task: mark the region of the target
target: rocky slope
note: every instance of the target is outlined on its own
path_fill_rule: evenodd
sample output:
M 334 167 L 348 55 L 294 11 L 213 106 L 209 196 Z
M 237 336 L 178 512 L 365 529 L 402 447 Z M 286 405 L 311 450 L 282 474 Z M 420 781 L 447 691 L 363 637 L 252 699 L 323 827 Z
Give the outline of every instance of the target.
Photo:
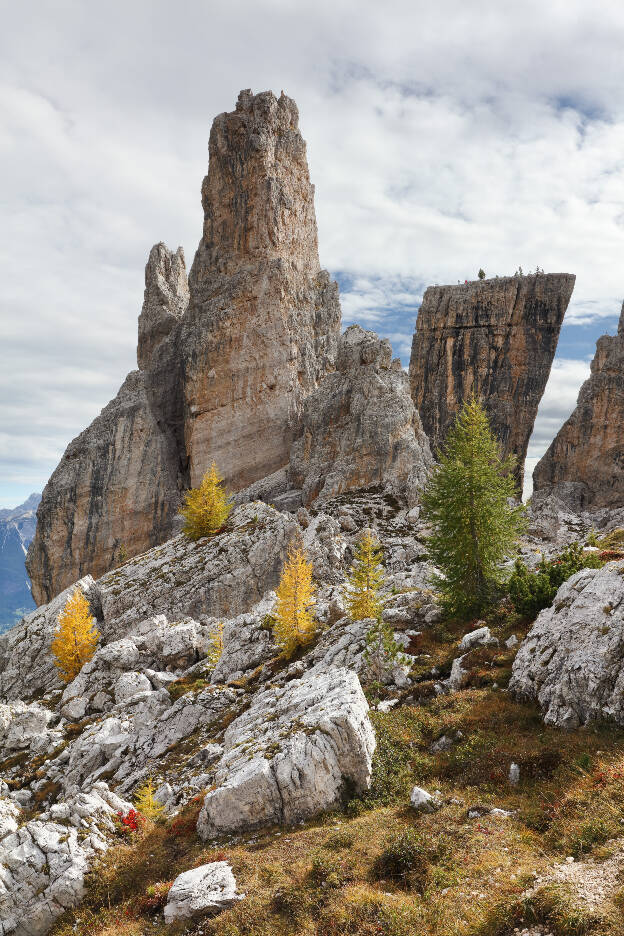
M 581 388 L 575 410 L 560 430 L 547 451 L 535 468 L 533 477 L 536 500 L 553 496 L 575 511 L 620 507 L 624 504 L 624 446 L 622 441 L 621 428 L 624 417 L 624 304 L 616 336 L 603 336 L 597 342 L 596 353 L 591 365 L 591 375 Z
M 569 274 L 539 274 L 491 279 L 455 286 L 430 287 L 426 290 L 416 323 L 409 369 L 412 397 L 434 452 L 442 442 L 462 402 L 473 393 L 483 401 L 504 453 L 517 455 L 518 479 L 522 478 L 527 447 L 555 353 L 561 324 L 573 290 L 575 277 Z
M 522 825 L 537 800 L 549 802 L 553 749 L 570 744 L 572 764 L 591 743 L 600 753 L 621 751 L 621 739 L 593 733 L 574 742 L 547 726 L 536 732 L 536 710 L 502 690 L 526 624 L 504 608 L 485 623 L 444 621 L 429 586 L 431 571 L 423 541 L 426 530 L 414 510 L 381 485 L 374 489 L 351 489 L 290 514 L 258 501 L 237 505 L 223 532 L 193 544 L 178 535 L 98 578 L 86 576 L 75 584 L 87 594 L 101 634 L 96 653 L 68 686 L 57 681 L 49 646 L 67 590 L 0 638 L 0 929 L 2 936 L 43 936 L 55 922 L 59 932 L 103 932 L 129 916 L 148 925 L 188 918 L 224 917 L 211 932 L 240 934 L 253 923 L 259 933 L 279 934 L 293 905 L 299 918 L 329 934 L 337 918 L 356 932 L 363 912 L 388 921 L 401 910 L 408 931 L 449 935 L 460 919 L 481 925 L 487 906 L 467 898 L 490 874 L 492 893 L 501 896 L 520 867 L 550 875 L 544 843 Z M 566 725 L 607 716 L 620 720 L 618 597 L 621 562 L 577 575 L 562 587 L 552 608 L 543 612 L 517 654 L 512 684 L 516 697 L 536 697 L 553 723 Z M 375 621 L 351 621 L 344 612 L 344 581 L 358 538 L 371 527 L 383 543 L 386 578 L 383 617 L 393 630 L 398 655 L 384 659 L 381 674 L 371 665 L 369 635 Z M 271 625 L 277 583 L 289 544 L 300 540 L 315 566 L 317 638 L 289 660 L 279 655 Z M 384 856 L 395 847 L 413 849 L 428 883 L 420 896 L 384 873 Z M 131 799 L 149 776 L 168 818 L 145 831 L 131 831 Z M 533 532 L 522 548 L 527 559 L 554 547 Z M 223 648 L 216 666 L 209 655 L 217 627 L 222 624 Z M 386 347 L 375 338 L 352 333 L 357 346 Z M 388 388 L 372 368 L 373 401 Z M 584 523 L 572 515 L 566 535 L 579 535 Z M 551 777 L 560 797 L 562 776 Z
M 301 489 L 303 504 L 308 505 L 316 499 L 320 501 L 352 489 L 383 484 L 388 491 L 414 504 L 432 461 L 429 445 L 410 397 L 407 378 L 398 359 L 392 360 L 391 344 L 386 340 L 381 341 L 374 333 L 353 325 L 345 331 L 340 341 L 336 369 L 305 402 L 302 423 L 302 433 L 291 449 L 288 477 L 291 487 Z
M 202 188 L 204 231 L 187 284 L 182 249 L 173 254 L 161 243 L 152 248 L 146 268 L 144 303 L 139 320 L 138 371 L 130 373 L 117 396 L 93 423 L 71 443 L 44 490 L 38 514 L 38 530 L 27 557 L 35 601 L 47 601 L 86 572 L 98 576 L 122 560 L 165 540 L 173 532 L 182 489 L 198 482 L 214 458 L 232 490 L 239 489 L 286 465 L 291 443 L 297 433 L 304 399 L 333 366 L 340 327 L 338 288 L 320 268 L 313 197 L 296 105 L 289 97 L 243 91 L 233 112 L 216 117 L 211 133 L 209 171 Z
M 23 504 L 13 509 L 0 509 L 0 633 L 12 626 L 25 614 L 35 607 L 25 566 L 25 558 L 28 547 L 34 536 L 36 525 L 36 510 L 41 498 L 40 494 L 32 494 Z
M 6 818 L 0 829 L 0 920 L 3 934 L 44 934 L 56 918 L 82 898 L 84 876 L 95 855 L 108 848 L 113 830 L 106 802 L 125 815 L 131 804 L 120 800 L 150 775 L 156 777 L 159 799 L 173 812 L 208 787 L 197 829 L 203 838 L 274 823 L 296 823 L 341 804 L 346 795 L 367 790 L 376 740 L 357 673 L 366 673 L 366 621 L 350 632 L 341 601 L 343 573 L 364 515 L 385 531 L 390 581 L 411 587 L 423 577 L 406 566 L 419 553 L 402 513 L 381 494 L 356 497 L 349 508 L 330 503 L 331 514 L 300 511 L 296 518 L 257 501 L 236 508 L 223 534 L 191 544 L 180 535 L 96 580 L 87 575 L 75 585 L 87 594 L 101 634 L 97 652 L 65 689 L 56 677 L 49 646 L 68 589 L 0 639 L 0 770 L 7 784 L 0 792 L 0 806 Z M 323 637 L 297 662 L 281 664 L 266 619 L 276 601 L 274 593 L 289 545 L 299 537 L 312 559 L 318 586 L 317 617 L 326 630 Z M 426 591 L 390 599 L 386 615 L 404 623 L 432 613 Z M 205 662 L 218 621 L 223 622 L 223 652 L 216 668 Z M 404 664 L 386 675 L 407 685 Z M 18 830 L 22 808 L 35 816 Z M 15 912 L 20 905 L 28 912 L 23 919 Z M 89 795 L 105 803 L 89 806 Z

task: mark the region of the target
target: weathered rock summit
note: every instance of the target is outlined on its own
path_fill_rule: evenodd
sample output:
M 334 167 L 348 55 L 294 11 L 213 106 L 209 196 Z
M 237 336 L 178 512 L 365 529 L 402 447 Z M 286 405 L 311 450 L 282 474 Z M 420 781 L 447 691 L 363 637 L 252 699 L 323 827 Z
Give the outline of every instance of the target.
M 624 309 L 623 305 L 616 336 L 603 336 L 597 341 L 596 353 L 591 365 L 591 374 L 580 390 L 576 408 L 563 426 L 534 470 L 533 478 L 536 500 L 553 496 L 573 510 L 591 510 L 624 506 L 624 439 L 621 432 L 624 421 Z
M 540 401 L 549 375 L 563 318 L 573 291 L 576 276 L 569 274 L 539 274 L 474 281 L 463 285 L 428 287 L 418 314 L 409 368 L 411 393 L 434 452 L 439 447 L 463 401 L 474 394 L 483 401 L 504 453 L 517 455 L 519 482 L 522 477 L 527 448 Z
M 390 343 L 353 324 L 343 334 L 339 346 L 336 371 L 325 378 L 318 389 L 305 400 L 302 423 L 304 431 L 292 446 L 288 474 L 291 487 L 302 489 L 302 500 L 306 506 L 317 498 L 328 498 L 354 488 L 364 488 L 383 483 L 387 490 L 404 497 L 410 505 L 415 502 L 417 489 L 424 481 L 432 460 L 428 442 L 409 393 L 408 379 L 398 358 L 393 360 Z
M 139 319 L 138 370 L 129 374 L 117 396 L 69 446 L 45 488 L 38 514 L 38 528 L 26 561 L 36 602 L 44 603 L 87 572 L 98 577 L 126 557 L 136 555 L 173 535 L 182 490 L 198 483 L 214 459 L 232 491 L 245 487 L 287 464 L 291 443 L 297 434 L 304 399 L 333 367 L 340 328 L 339 290 L 319 264 L 313 196 L 296 104 L 288 96 L 242 91 L 234 111 L 215 118 L 211 134 L 209 170 L 203 185 L 204 231 L 187 283 L 183 251 L 171 252 L 161 243 L 152 248 L 146 268 L 144 304 Z

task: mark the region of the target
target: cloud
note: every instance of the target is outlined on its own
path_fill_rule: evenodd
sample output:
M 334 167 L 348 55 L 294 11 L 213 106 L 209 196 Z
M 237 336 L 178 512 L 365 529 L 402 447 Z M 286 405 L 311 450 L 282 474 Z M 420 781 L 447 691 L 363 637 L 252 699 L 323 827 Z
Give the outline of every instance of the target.
M 7 8 L 0 37 L 0 170 L 3 223 L 0 229 L 0 313 L 3 325 L 0 430 L 0 500 L 9 503 L 25 485 L 41 487 L 67 444 L 113 396 L 134 361 L 144 265 L 151 245 L 162 238 L 172 247 L 182 244 L 190 262 L 201 232 L 200 184 L 206 169 L 209 126 L 215 114 L 233 107 L 239 88 L 284 90 L 298 101 L 316 195 L 321 261 L 340 280 L 345 322 L 358 321 L 385 334 L 406 363 L 420 297 L 427 284 L 462 281 L 483 266 L 488 275 L 510 273 L 518 267 L 577 272 L 577 284 L 567 319 L 593 347 L 594 335 L 618 310 L 624 290 L 619 271 L 624 240 L 624 109 L 623 8 L 604 0 L 589 7 L 583 0 L 507 5 L 443 0 L 435 5 L 398 0 L 291 3 L 286 0 L 240 0 L 228 5 L 181 0 L 174 10 L 162 0 L 115 1 L 96 7 L 73 0 L 36 1 Z M 556 409 L 538 421 L 534 446 L 555 429 Z

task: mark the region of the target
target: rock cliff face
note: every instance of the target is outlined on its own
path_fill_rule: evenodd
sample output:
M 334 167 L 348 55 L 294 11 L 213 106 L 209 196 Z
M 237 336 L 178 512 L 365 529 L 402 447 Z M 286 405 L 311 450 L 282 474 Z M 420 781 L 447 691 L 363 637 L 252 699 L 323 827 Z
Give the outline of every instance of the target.
M 313 197 L 295 103 L 289 97 L 241 92 L 235 112 L 217 116 L 210 136 L 210 169 L 203 185 L 204 233 L 187 283 L 183 251 L 171 252 L 161 243 L 152 248 L 147 265 L 144 304 L 139 318 L 138 371 L 130 373 L 117 396 L 69 447 L 45 488 L 38 514 L 38 529 L 26 560 L 36 602 L 45 602 L 87 572 L 99 577 L 124 557 L 134 556 L 172 535 L 182 490 L 198 483 L 214 459 L 231 490 L 237 490 L 286 465 L 291 442 L 297 433 L 303 400 L 333 366 L 340 329 L 340 311 L 337 286 L 319 264 Z
M 624 304 L 616 336 L 603 336 L 597 341 L 596 353 L 591 365 L 591 375 L 581 388 L 575 410 L 563 426 L 534 470 L 534 489 L 537 502 L 544 496 L 554 495 L 572 509 L 579 510 L 624 506 L 624 440 L 622 436 L 622 425 L 624 421 Z
M 575 276 L 568 274 L 540 274 L 478 281 L 456 286 L 430 287 L 426 290 L 416 323 L 409 370 L 412 396 L 434 451 L 442 442 L 462 402 L 473 393 L 482 399 L 505 454 L 515 454 L 518 460 L 518 481 L 522 478 L 525 456 L 537 411 L 550 371 L 563 318 L 574 287 Z
M 214 458 L 233 490 L 240 489 L 286 464 L 305 398 L 333 365 L 341 323 L 337 286 L 320 267 L 312 186 L 309 180 L 305 145 L 298 128 L 298 110 L 293 100 L 268 93 L 255 95 L 241 91 L 235 112 L 217 116 L 211 132 L 209 170 L 203 184 L 204 232 L 190 274 L 191 303 L 182 332 L 184 363 L 185 440 L 190 463 L 190 484 L 197 484 Z
M 432 459 L 428 443 L 409 393 L 408 380 L 398 359 L 393 360 L 389 342 L 378 338 L 376 334 L 354 325 L 347 329 L 340 341 L 336 371 L 325 379 L 317 391 L 308 397 L 304 405 L 303 434 L 293 445 L 288 473 L 290 484 L 295 488 L 301 488 L 303 504 L 308 505 L 317 497 L 327 498 L 351 489 L 368 487 L 383 483 L 388 490 L 403 497 L 411 504 L 415 501 L 418 486 L 423 483 Z
M 179 464 L 178 454 L 170 438 L 160 428 L 158 417 L 151 407 L 143 372 L 133 371 L 128 375 L 117 396 L 85 431 L 72 441 L 44 489 L 35 536 L 28 552 L 26 563 L 32 582 L 33 596 L 38 603 L 47 600 L 88 571 L 98 577 L 128 555 L 134 555 L 160 542 L 170 535 L 179 500 L 178 480 Z
M 181 247 L 173 254 L 162 242 L 154 245 L 150 253 L 146 269 L 144 302 L 138 323 L 138 338 L 137 361 L 140 370 L 148 370 L 153 362 L 156 350 L 182 317 L 188 305 L 189 293 L 184 254 Z

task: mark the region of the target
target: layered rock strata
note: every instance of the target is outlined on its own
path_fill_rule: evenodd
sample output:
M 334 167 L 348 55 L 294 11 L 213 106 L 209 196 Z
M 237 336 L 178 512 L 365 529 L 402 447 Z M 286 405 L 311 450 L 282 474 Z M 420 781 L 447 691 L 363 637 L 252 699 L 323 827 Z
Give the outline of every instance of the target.
M 621 428 L 624 422 L 624 309 L 623 305 L 616 336 L 602 336 L 597 342 L 596 353 L 591 365 L 591 375 L 581 388 L 575 410 L 559 431 L 549 448 L 534 470 L 533 479 L 536 501 L 553 496 L 573 510 L 594 510 L 624 506 L 624 441 Z
M 456 286 L 428 287 L 418 314 L 409 369 L 411 393 L 434 452 L 442 443 L 462 403 L 473 394 L 483 401 L 504 454 L 517 456 L 517 478 L 521 481 L 528 444 L 541 398 L 549 375 L 563 318 L 573 291 L 576 276 L 569 274 L 539 274 L 483 280 Z
M 432 462 L 428 441 L 422 429 L 420 419 L 410 397 L 408 380 L 398 359 L 392 360 L 391 343 L 379 339 L 376 334 L 354 325 L 345 331 L 340 341 L 336 369 L 305 402 L 302 422 L 303 433 L 292 446 L 288 474 L 290 486 L 302 489 L 302 500 L 306 506 L 317 498 L 322 499 L 353 489 L 382 484 L 391 492 L 413 504 Z
M 204 231 L 187 284 L 183 251 L 171 252 L 162 244 L 154 245 L 147 264 L 144 302 L 139 321 L 138 370 L 130 374 L 116 397 L 87 429 L 70 444 L 45 489 L 39 510 L 37 533 L 27 556 L 36 603 L 46 602 L 86 572 L 98 577 L 126 557 L 135 555 L 173 535 L 182 490 L 198 483 L 214 459 L 231 490 L 238 490 L 285 466 L 298 428 L 304 399 L 333 366 L 340 329 L 339 290 L 319 264 L 313 196 L 295 102 L 284 95 L 241 93 L 235 111 L 217 116 L 211 132 L 209 170 L 203 185 Z

